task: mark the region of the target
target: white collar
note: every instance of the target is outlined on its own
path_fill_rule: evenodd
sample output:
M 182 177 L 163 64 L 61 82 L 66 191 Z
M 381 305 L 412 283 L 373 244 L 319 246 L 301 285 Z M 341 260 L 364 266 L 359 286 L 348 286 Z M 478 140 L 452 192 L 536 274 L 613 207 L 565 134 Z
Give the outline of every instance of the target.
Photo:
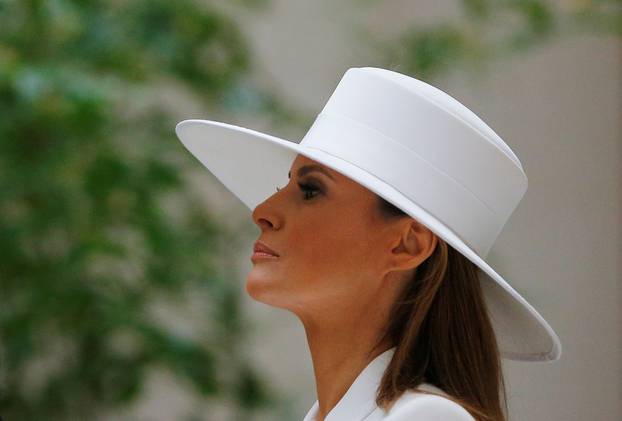
M 340 400 L 327 415 L 324 421 L 363 420 L 373 412 L 377 407 L 375 400 L 378 387 L 383 374 L 391 359 L 395 351 L 395 346 L 385 351 L 373 359 L 360 373 Z M 318 401 L 316 400 L 302 421 L 315 421 L 318 410 Z

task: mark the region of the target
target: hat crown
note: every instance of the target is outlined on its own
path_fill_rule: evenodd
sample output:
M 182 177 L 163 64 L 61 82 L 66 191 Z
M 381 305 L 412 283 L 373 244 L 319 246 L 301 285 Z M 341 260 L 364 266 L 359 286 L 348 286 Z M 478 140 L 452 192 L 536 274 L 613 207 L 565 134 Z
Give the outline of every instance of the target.
M 517 157 L 499 136 L 474 113 L 448 94 L 424 82 L 400 73 L 380 68 L 365 67 L 348 69 L 300 144 L 337 156 L 367 171 L 401 193 L 414 203 L 441 221 L 482 257 L 486 255 L 510 216 L 527 190 L 527 178 Z

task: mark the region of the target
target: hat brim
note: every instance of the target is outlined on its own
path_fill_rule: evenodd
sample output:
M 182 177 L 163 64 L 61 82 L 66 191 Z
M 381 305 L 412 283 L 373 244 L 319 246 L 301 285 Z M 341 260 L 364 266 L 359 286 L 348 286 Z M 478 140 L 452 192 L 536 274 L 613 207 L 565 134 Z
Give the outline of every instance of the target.
M 290 167 L 297 154 L 301 154 L 330 168 L 352 179 L 400 208 L 427 227 L 475 264 L 479 269 L 478 274 L 502 357 L 520 361 L 555 361 L 561 357 L 561 343 L 553 329 L 534 307 L 452 231 L 433 216 L 389 185 L 366 171 L 340 158 L 316 149 L 250 129 L 217 121 L 190 119 L 178 123 L 175 129 L 177 135 L 186 148 L 235 195 L 252 211 L 259 204 L 276 192 L 276 187 L 287 185 Z

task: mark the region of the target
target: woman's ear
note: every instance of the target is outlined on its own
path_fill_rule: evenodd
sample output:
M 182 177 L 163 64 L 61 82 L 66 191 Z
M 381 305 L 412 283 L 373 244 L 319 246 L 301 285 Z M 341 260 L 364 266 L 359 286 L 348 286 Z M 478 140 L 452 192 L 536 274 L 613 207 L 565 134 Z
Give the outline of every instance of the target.
M 413 218 L 406 218 L 400 225 L 398 232 L 398 238 L 395 243 L 396 244 L 392 250 L 392 256 L 394 269 L 406 270 L 416 268 L 432 254 L 438 242 L 438 237 L 428 228 Z

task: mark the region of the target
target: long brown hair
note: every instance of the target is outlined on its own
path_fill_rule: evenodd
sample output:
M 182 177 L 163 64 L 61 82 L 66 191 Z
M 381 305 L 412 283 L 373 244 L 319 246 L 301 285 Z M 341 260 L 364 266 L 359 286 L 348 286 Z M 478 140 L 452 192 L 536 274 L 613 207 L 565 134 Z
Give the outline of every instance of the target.
M 445 391 L 450 399 L 461 405 L 478 421 L 506 421 L 507 403 L 499 349 L 477 275 L 478 267 L 438 236 L 438 243 L 433 253 L 416 268 L 414 279 L 408 282 L 391 309 L 387 327 L 381 333 L 377 344 L 388 342 L 396 347 L 393 357 L 383 375 L 376 398 L 377 405 L 386 409 L 406 390 L 415 389 L 423 382 L 429 383 Z M 378 195 L 380 213 L 388 219 L 410 216 Z

